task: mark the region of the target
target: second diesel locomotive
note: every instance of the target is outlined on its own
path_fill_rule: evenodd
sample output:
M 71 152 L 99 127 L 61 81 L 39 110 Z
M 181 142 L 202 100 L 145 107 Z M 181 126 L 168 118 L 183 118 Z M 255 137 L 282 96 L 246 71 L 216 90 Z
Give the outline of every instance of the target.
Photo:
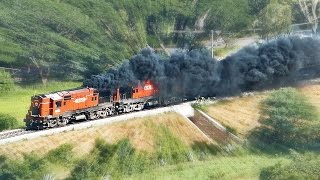
M 84 120 L 93 120 L 121 113 L 128 113 L 134 111 L 139 111 L 147 107 L 159 105 L 158 90 L 156 86 L 149 80 L 148 80 L 131 89 L 131 92 L 126 94 L 124 92 L 122 95 L 119 88 L 112 94 L 109 99 L 101 98 L 99 92 L 93 88 L 84 88 L 36 95 L 31 98 L 31 104 L 25 119 L 26 127 L 28 129 L 43 129 L 64 126 L 70 122 L 74 122 Z

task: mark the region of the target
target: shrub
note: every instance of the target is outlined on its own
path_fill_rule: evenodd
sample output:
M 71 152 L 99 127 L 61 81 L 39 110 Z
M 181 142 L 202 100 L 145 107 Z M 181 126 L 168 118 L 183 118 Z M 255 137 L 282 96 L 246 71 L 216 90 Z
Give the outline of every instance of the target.
M 81 160 L 77 163 L 71 172 L 71 176 L 70 179 L 100 179 L 105 176 L 111 176 L 114 178 L 120 178 L 126 175 L 130 175 L 134 173 L 143 172 L 146 168 L 149 163 L 147 159 L 147 156 L 142 153 L 136 152 L 128 139 L 120 140 L 117 144 L 113 145 L 107 144 L 104 140 L 98 139 L 95 146 L 94 150 L 90 153 L 89 157 Z
M 34 179 L 38 177 L 43 177 L 47 170 L 47 163 L 44 159 L 37 156 L 33 154 L 29 154 L 24 156 L 24 160 L 22 161 L 15 161 L 9 160 L 3 157 L 0 160 L 4 160 L 0 165 L 0 179 L 8 179 L 12 180 L 17 179 Z
M 14 87 L 14 82 L 12 78 L 11 79 L 11 75 L 3 70 L 0 70 L 0 92 L 4 92 L 12 90 Z
M 233 134 L 236 135 L 238 134 L 237 129 L 234 128 L 228 125 L 223 124 L 223 127 L 224 125 L 227 131 L 228 132 Z
M 197 141 L 192 144 L 192 149 L 194 153 L 198 158 L 200 161 L 205 160 L 211 156 L 212 155 L 217 155 L 221 150 L 221 148 L 214 144 L 209 144 L 206 142 Z
M 110 165 L 108 166 L 113 168 L 109 171 L 113 176 L 130 175 L 134 173 L 142 172 L 145 170 L 147 162 L 146 160 L 146 156 L 142 154 L 135 151 L 130 142 L 128 139 L 123 139 L 116 144 L 116 147 L 113 156 L 110 160 L 108 164 Z
M 305 97 L 293 88 L 285 88 L 277 91 L 271 94 L 262 104 L 262 116 L 260 121 L 262 126 L 254 131 L 251 135 L 254 139 L 258 139 L 264 143 L 278 145 L 283 145 L 287 147 L 298 148 L 306 147 L 314 144 L 319 137 L 318 129 L 319 127 L 318 115 L 316 109 L 308 102 L 306 97 Z
M 9 115 L 0 113 L 0 131 L 5 130 L 12 129 L 18 126 L 18 121 L 13 117 Z
M 83 159 L 79 160 L 79 161 L 72 170 L 69 178 L 67 178 L 71 180 L 89 179 L 99 179 L 98 176 L 100 175 L 102 175 L 97 173 L 97 169 L 96 169 L 98 165 L 94 158 L 95 157 L 90 157 Z
M 191 106 L 195 109 L 202 110 L 200 111 L 207 112 L 208 111 L 208 107 L 206 105 L 198 103 L 193 103 Z
M 189 154 L 190 151 L 186 145 L 178 138 L 174 136 L 170 130 L 166 127 L 162 125 L 161 127 L 160 125 L 156 131 L 156 151 L 156 155 L 160 165 L 171 164 L 176 164 L 180 162 L 184 162 L 190 160 L 191 160 L 190 153 Z
M 73 156 L 73 151 L 72 153 L 73 146 L 69 144 L 64 144 L 60 146 L 59 147 L 48 152 L 47 157 L 48 161 L 53 163 L 66 164 L 64 163 L 70 164 L 72 162 Z
M 320 178 L 320 165 L 319 167 L 320 162 L 319 157 L 305 157 L 301 158 L 302 157 L 295 159 L 292 163 L 288 165 L 284 165 L 280 163 L 277 164 L 273 166 L 262 169 L 261 173 L 260 174 L 260 178 L 261 180 L 280 179 L 315 179 L 315 180 Z

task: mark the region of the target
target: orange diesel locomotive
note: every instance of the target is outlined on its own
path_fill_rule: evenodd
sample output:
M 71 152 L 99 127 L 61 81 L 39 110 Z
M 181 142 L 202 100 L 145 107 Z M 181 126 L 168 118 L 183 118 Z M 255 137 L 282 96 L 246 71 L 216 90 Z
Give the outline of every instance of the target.
M 107 100 L 99 97 L 99 92 L 93 88 L 86 88 L 43 94 L 36 95 L 31 98 L 31 103 L 30 108 L 26 116 L 25 121 L 27 129 L 42 129 L 60 126 L 64 126 L 70 122 L 82 120 L 90 120 L 102 118 L 116 114 L 122 113 L 126 113 L 134 111 L 139 111 L 148 106 L 158 105 L 159 103 L 157 96 L 158 90 L 154 84 L 148 80 L 143 83 L 139 83 L 137 87 L 132 88 L 132 91 L 128 94 L 121 94 L 119 89 Z

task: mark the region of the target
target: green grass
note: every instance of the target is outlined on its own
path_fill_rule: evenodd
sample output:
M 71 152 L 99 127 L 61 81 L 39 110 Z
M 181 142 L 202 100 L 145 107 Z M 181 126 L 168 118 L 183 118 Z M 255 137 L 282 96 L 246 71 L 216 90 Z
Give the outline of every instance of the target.
M 156 152 L 150 153 L 135 150 L 128 139 L 124 139 L 114 144 L 109 144 L 102 140 L 97 140 L 95 148 L 86 156 L 82 157 L 77 157 L 72 150 L 72 146 L 65 144 L 51 151 L 47 154 L 41 157 L 34 154 L 25 155 L 24 160 L 12 160 L 8 159 L 4 156 L 0 156 L 0 160 L 3 159 L 0 163 L 0 179 L 4 177 L 14 177 L 22 179 L 35 175 L 41 179 L 44 175 L 48 174 L 62 178 L 75 179 L 100 179 L 103 177 L 110 177 L 113 179 L 240 179 L 253 179 L 258 178 L 262 169 L 278 164 L 287 165 L 291 163 L 292 159 L 290 155 L 279 156 L 273 155 L 254 154 L 247 150 L 241 147 L 236 150 L 232 153 L 222 152 L 218 152 L 210 153 L 208 147 L 202 143 L 202 146 L 198 144 L 196 149 L 193 145 L 188 145 L 182 142 L 179 137 L 174 136 L 170 130 L 160 125 L 156 130 Z M 206 156 L 205 159 L 199 155 Z
M 240 49 L 240 47 L 238 46 L 227 46 L 229 47 L 225 47 L 219 48 L 221 47 L 217 48 L 214 48 L 214 55 L 220 57 L 224 57 L 230 54 L 231 53 L 236 51 Z
M 208 110 L 208 106 L 206 104 L 194 103 L 191 105 L 194 109 L 202 110 L 200 111 L 207 112 Z
M 47 154 L 41 157 L 33 154 L 25 155 L 24 160 L 12 160 L 0 155 L 0 179 L 4 177 L 13 177 L 23 179 L 35 176 L 40 179 L 46 175 L 50 175 L 64 179 L 100 179 L 107 177 L 114 179 L 259 179 L 261 175 L 268 176 L 268 174 L 277 175 L 278 170 L 274 172 L 274 168 L 281 164 L 281 172 L 287 173 L 292 169 L 301 169 L 299 165 L 295 165 L 296 161 L 302 158 L 308 161 L 313 157 L 319 156 L 307 156 L 308 154 L 299 154 L 294 151 L 288 154 L 278 153 L 272 155 L 250 150 L 251 147 L 245 146 L 239 146 L 231 152 L 227 152 L 220 149 L 211 148 L 205 143 L 201 143 L 188 145 L 181 141 L 180 137 L 175 135 L 166 127 L 159 125 L 153 125 L 155 137 L 155 151 L 151 152 L 137 151 L 132 145 L 128 139 L 124 139 L 113 144 L 109 144 L 103 140 L 97 140 L 94 149 L 87 155 L 83 157 L 78 157 L 72 149 L 72 146 L 65 144 L 51 151 Z M 314 163 L 307 163 L 303 170 L 313 172 L 318 170 L 315 165 L 319 162 L 314 160 Z
M 12 90 L 9 92 L 0 92 L 0 113 L 8 114 L 16 118 L 21 124 L 22 127 L 23 123 L 23 120 L 29 108 L 31 95 L 32 96 L 36 94 L 51 92 L 68 89 L 77 87 L 81 86 L 81 82 L 58 82 L 54 81 L 52 82 L 48 82 L 48 86 L 44 86 L 41 84 L 30 85 L 24 86 L 17 86 Z
M 297 154 L 292 163 L 288 164 L 278 163 L 276 165 L 262 169 L 260 176 L 260 180 L 279 179 L 313 179 L 315 180 L 320 178 L 320 158 L 319 154 L 315 154 L 311 153 L 313 154 L 305 154 L 302 156 L 299 154 Z
M 276 149 L 272 149 L 269 144 L 264 150 L 271 152 L 267 153 L 255 148 L 249 143 L 242 146 L 238 146 L 231 151 L 225 151 L 218 147 L 209 145 L 203 142 L 196 142 L 190 145 L 183 142 L 180 137 L 175 135 L 166 126 L 152 124 L 153 131 L 155 139 L 155 152 L 149 152 L 137 151 L 132 145 L 128 139 L 121 140 L 114 144 L 109 144 L 103 140 L 97 140 L 94 149 L 86 156 L 78 158 L 72 150 L 73 146 L 67 145 L 63 145 L 41 157 L 34 154 L 25 155 L 24 160 L 12 160 L 0 155 L 0 179 L 4 177 L 13 177 L 23 179 L 37 176 L 39 180 L 45 175 L 57 175 L 62 178 L 77 179 L 102 179 L 102 177 L 108 177 L 114 179 L 249 179 L 287 177 L 301 177 L 308 178 L 313 177 L 317 178 L 319 173 L 319 156 L 317 153 L 311 154 L 290 150 L 285 153 Z M 304 99 L 298 94 L 293 89 L 282 89 L 271 96 L 264 102 L 280 105 L 287 105 L 305 116 L 308 110 L 300 111 L 300 109 L 305 109 Z M 64 89 L 78 83 L 66 83 L 52 82 L 49 87 L 37 86 L 32 87 L 28 86 L 29 90 L 40 91 L 51 91 L 60 89 Z M 291 117 L 291 112 L 289 107 L 286 113 L 287 117 Z M 23 92 L 22 89 L 17 88 L 14 92 Z M 310 117 L 314 117 L 311 110 Z M 300 114 L 293 113 L 295 117 Z M 1 98 L 6 97 L 3 94 Z
M 134 175 L 129 179 L 258 179 L 260 174 L 261 169 L 267 167 L 272 166 L 280 162 L 283 164 L 288 164 L 290 161 L 290 159 L 285 157 L 279 157 L 259 155 L 247 155 L 243 156 L 237 156 L 233 157 L 223 156 L 216 156 L 213 160 L 182 163 L 175 165 L 162 167 L 151 171 L 139 174 Z
M 270 95 L 262 104 L 262 116 L 260 120 L 261 126 L 252 132 L 250 139 L 254 142 L 257 137 L 259 139 L 257 144 L 261 144 L 261 142 L 271 145 L 278 145 L 286 147 L 284 148 L 304 149 L 308 147 L 313 147 L 319 140 L 320 136 L 318 132 L 319 126 L 320 128 L 319 114 L 316 109 L 308 100 L 305 96 L 296 90 L 292 88 L 283 88 L 270 94 Z

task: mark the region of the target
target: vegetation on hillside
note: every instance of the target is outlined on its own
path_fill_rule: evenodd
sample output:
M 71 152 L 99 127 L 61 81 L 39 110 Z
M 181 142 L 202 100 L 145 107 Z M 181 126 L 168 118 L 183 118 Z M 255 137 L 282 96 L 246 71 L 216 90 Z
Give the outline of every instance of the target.
M 208 24 L 213 24 L 218 28 L 236 31 L 247 26 L 250 22 L 246 0 L 242 0 L 236 3 L 232 1 L 203 1 L 169 1 L 165 0 L 153 1 L 145 0 L 141 1 L 129 0 L 131 1 L 119 0 L 106 1 L 66 0 L 61 1 L 41 0 L 20 1 L 16 0 L 6 0 L 0 2 L 0 66 L 12 66 L 23 69 L 24 74 L 29 75 L 31 79 L 37 78 L 46 83 L 48 78 L 71 80 L 78 80 L 93 74 L 97 74 L 129 57 L 148 44 L 154 47 L 160 47 L 159 44 L 172 39 L 178 40 L 179 36 L 171 37 L 171 32 L 175 29 L 179 30 L 194 29 L 197 20 L 207 12 L 213 17 Z M 222 9 L 234 7 L 237 11 L 232 13 Z M 219 10 L 219 17 L 215 16 L 217 10 Z M 230 19 L 227 24 L 222 21 Z M 208 25 L 208 29 L 214 27 Z
M 292 7 L 289 5 L 284 1 L 271 1 L 260 13 L 262 14 L 259 16 L 257 26 L 260 28 L 259 35 L 263 37 L 264 38 L 273 37 L 282 32 L 284 32 L 289 33 L 290 27 L 292 23 Z
M 27 112 L 31 95 L 46 92 L 67 89 L 80 86 L 79 82 L 93 74 L 99 74 L 135 54 L 143 47 L 149 46 L 159 49 L 165 45 L 190 49 L 202 46 L 199 42 L 206 39 L 211 29 L 224 38 L 234 37 L 256 31 L 261 37 L 266 38 L 289 32 L 292 24 L 307 22 L 296 0 L 170 0 L 51 0 L 1 0 L 0 5 L 0 67 L 19 68 L 19 78 L 14 78 L 7 72 L 0 69 L 0 131 L 23 126 L 21 121 Z M 232 101 L 221 101 L 213 106 L 221 106 L 215 110 L 195 103 L 194 107 L 215 115 L 218 119 L 229 120 L 225 125 L 229 131 L 234 131 L 246 137 L 248 131 L 255 128 L 249 138 L 251 142 L 240 148 L 236 147 L 232 152 L 225 152 L 219 146 L 200 141 L 189 145 L 184 141 L 186 137 L 180 137 L 164 125 L 152 127 L 154 131 L 128 131 L 125 136 L 150 134 L 150 139 L 154 137 L 154 144 L 149 144 L 155 151 L 137 150 L 129 137 L 112 143 L 97 139 L 92 150 L 83 157 L 77 156 L 73 145 L 65 144 L 44 154 L 30 153 L 23 155 L 23 159 L 17 160 L 0 155 L 0 179 L 49 179 L 62 172 L 62 178 L 75 179 L 127 178 L 140 179 L 152 178 L 177 179 L 195 178 L 208 179 L 237 179 L 241 178 L 252 179 L 260 176 L 260 179 L 320 179 L 319 163 L 320 121 L 318 112 L 301 93 L 290 87 L 273 92 L 270 96 L 252 97 L 248 99 L 240 99 L 237 106 L 232 106 Z M 20 79 L 33 85 L 14 86 L 14 80 Z M 197 30 L 204 32 L 200 34 L 188 33 L 175 33 L 176 30 L 190 31 Z M 225 54 L 225 49 L 216 49 L 216 53 Z M 126 124 L 120 129 L 133 128 Z M 262 98 L 261 111 L 257 107 Z M 146 144 L 150 142 L 140 137 Z M 256 121 L 261 113 L 260 122 Z
M 145 177 L 182 178 L 217 178 L 221 179 L 248 178 L 274 179 L 293 178 L 319 178 L 318 157 L 317 152 L 307 153 L 309 149 L 305 148 L 301 152 L 301 147 L 311 147 L 315 150 L 320 139 L 307 133 L 316 131 L 306 131 L 317 127 L 318 115 L 313 107 L 308 102 L 306 98 L 293 88 L 285 88 L 273 92 L 263 101 L 261 127 L 255 131 L 255 143 L 249 143 L 235 149 L 231 152 L 226 152 L 217 146 L 208 144 L 204 142 L 196 142 L 192 144 L 187 144 L 169 128 L 162 125 L 148 124 L 153 130 L 148 132 L 152 133 L 154 138 L 154 151 L 137 150 L 129 139 L 121 139 L 115 143 L 108 143 L 101 139 L 96 140 L 94 147 L 85 157 L 79 157 L 74 152 L 74 146 L 65 144 L 42 155 L 26 154 L 23 160 L 13 160 L 1 155 L 0 172 L 0 178 L 25 178 L 50 176 L 55 177 L 56 173 L 66 174 L 62 177 L 70 176 L 69 179 L 126 178 L 140 179 Z M 230 104 L 232 100 L 214 105 L 217 106 Z M 293 148 L 298 150 L 288 150 L 283 153 L 283 148 Z M 256 147 L 264 147 L 263 151 L 256 151 Z M 272 147 L 281 143 L 282 149 Z M 287 143 L 282 139 L 287 137 Z
M 276 165 L 265 168 L 263 168 L 261 172 L 260 177 L 261 180 L 280 179 L 313 179 L 315 180 L 320 178 L 320 159 L 319 154 L 309 154 L 303 155 L 303 156 L 298 154 L 290 164 L 277 163 Z
M 263 102 L 262 111 L 262 116 L 260 120 L 261 126 L 252 132 L 252 138 L 259 140 L 259 145 L 261 142 L 270 145 L 276 145 L 283 146 L 289 148 L 293 148 L 298 149 L 311 147 L 319 143 L 320 135 L 318 130 L 320 126 L 319 116 L 314 106 L 311 105 L 306 98 L 306 97 L 293 88 L 285 88 L 274 92 Z
M 16 128 L 19 124 L 17 120 L 18 119 L 16 119 L 13 117 L 7 114 L 0 113 L 0 131 L 5 130 Z
M 42 156 L 36 155 L 33 153 L 24 155 L 23 160 L 15 160 L 9 159 L 5 156 L 1 156 L 0 171 L 0 179 L 28 179 L 32 177 L 38 177 L 40 180 L 44 175 L 53 173 L 50 167 L 57 166 L 62 166 L 71 172 L 69 179 L 98 179 L 104 177 L 120 178 L 143 172 L 147 170 L 151 170 L 161 166 L 174 165 L 184 162 L 190 162 L 208 159 L 213 155 L 222 151 L 213 146 L 209 146 L 204 142 L 196 144 L 190 147 L 173 134 L 169 129 L 161 125 L 158 129 L 156 128 L 154 132 L 157 143 L 154 152 L 137 151 L 132 145 L 129 139 L 123 139 L 114 144 L 110 144 L 101 139 L 96 140 L 94 148 L 89 154 L 84 157 L 78 157 L 72 152 L 73 146 L 68 144 L 64 144 Z
M 209 35 L 210 30 L 222 32 L 222 36 L 228 37 L 232 34 L 247 33 L 249 29 L 256 28 L 269 31 L 261 33 L 266 35 L 284 32 L 294 20 L 304 21 L 303 15 L 297 7 L 297 3 L 291 0 L 281 1 L 243 0 L 213 0 L 204 0 L 200 1 L 188 0 L 181 1 L 177 0 L 159 0 L 155 1 L 145 0 L 113 0 L 109 1 L 99 0 L 95 1 L 77 0 L 64 0 L 60 1 L 46 0 L 31 0 L 27 1 L 11 0 L 0 1 L 0 66 L 11 67 L 22 69 L 20 76 L 25 80 L 32 81 L 40 81 L 46 83 L 48 79 L 71 80 L 81 80 L 93 74 L 98 74 L 136 53 L 142 48 L 148 45 L 159 49 L 161 44 L 174 44 L 184 48 L 191 48 Z M 175 30 L 199 30 L 205 32 L 200 34 L 186 33 L 174 33 Z M 278 8 L 273 10 L 273 6 Z M 277 24 L 273 22 L 282 22 Z
M 43 93 L 52 92 L 56 91 L 69 89 L 81 86 L 81 82 L 61 82 L 51 81 L 47 85 L 43 85 L 40 83 L 35 84 L 31 85 L 16 86 L 10 87 L 10 91 L 0 92 L 0 113 L 8 114 L 14 117 L 18 120 L 20 126 L 23 126 L 23 119 L 27 113 L 28 110 L 30 105 L 30 99 L 32 95 Z
M 0 93 L 5 93 L 13 89 L 14 87 L 14 82 L 10 74 L 7 72 L 3 70 L 0 70 Z
M 283 88 L 279 90 L 272 91 L 261 94 L 255 94 L 255 96 L 236 98 L 225 103 L 217 103 L 207 107 L 210 114 L 222 123 L 227 123 L 239 130 L 245 129 L 249 142 L 245 147 L 250 149 L 251 153 L 262 155 L 268 154 L 272 157 L 284 157 L 288 155 L 292 158 L 292 162 L 283 161 L 262 169 L 260 173 L 260 179 L 319 179 L 320 175 L 319 162 L 319 148 L 320 136 L 318 130 L 320 125 L 318 112 L 320 103 L 317 100 L 319 96 L 318 92 L 320 85 L 309 85 L 298 90 L 293 88 Z M 251 120 L 244 121 L 241 119 L 249 119 Z M 251 124 L 256 124 L 249 128 Z M 260 117 L 259 123 L 257 122 Z

